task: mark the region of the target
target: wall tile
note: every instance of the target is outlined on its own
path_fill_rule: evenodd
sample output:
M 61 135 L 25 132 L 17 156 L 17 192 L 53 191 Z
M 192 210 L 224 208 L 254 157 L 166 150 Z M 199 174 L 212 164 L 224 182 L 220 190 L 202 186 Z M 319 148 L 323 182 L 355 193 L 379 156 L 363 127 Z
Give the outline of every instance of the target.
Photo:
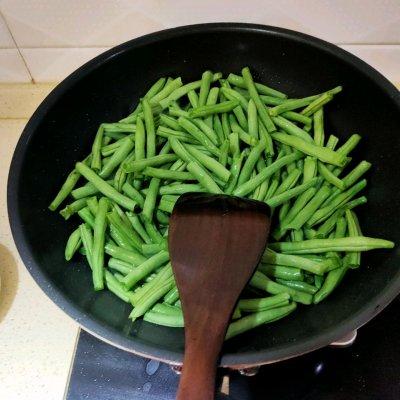
M 394 83 L 400 83 L 400 45 L 366 45 L 362 46 L 358 45 L 343 45 L 341 47 L 357 56 L 372 66 L 384 75 L 388 79 Z
M 31 78 L 22 58 L 19 53 L 17 49 L 0 49 L 0 82 L 30 82 Z
M 15 44 L 10 34 L 6 24 L 3 18 L 0 13 L 0 48 L 15 48 Z
M 250 0 L 246 1 L 238 0 L 91 0 L 3 0 L 1 4 L 2 11 L 20 47 L 94 47 L 111 46 L 141 35 L 168 27 L 197 23 L 221 21 L 231 21 L 252 22 L 280 26 L 308 33 L 336 43 L 400 43 L 400 0 L 334 0 Z
M 112 1 L 108 0 L 54 0 L 50 1 L 44 0 L 3 0 L 2 11 L 11 29 L 19 47 L 29 48 L 46 47 L 94 47 L 111 46 L 145 34 L 166 28 L 164 24 L 138 11 L 137 1 L 121 0 Z
M 107 50 L 107 48 L 45 48 L 25 49 L 20 49 L 23 56 L 27 63 L 29 69 L 35 82 L 55 82 L 60 81 L 86 62 L 103 52 Z

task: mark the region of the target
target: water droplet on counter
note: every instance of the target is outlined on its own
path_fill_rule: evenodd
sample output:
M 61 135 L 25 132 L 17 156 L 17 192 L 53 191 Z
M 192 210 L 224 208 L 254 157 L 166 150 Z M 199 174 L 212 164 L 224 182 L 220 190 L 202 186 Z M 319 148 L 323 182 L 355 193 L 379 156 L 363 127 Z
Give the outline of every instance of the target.
M 146 368 L 146 373 L 151 376 L 152 375 L 157 371 L 160 365 L 160 363 L 159 361 L 151 360 L 147 363 Z

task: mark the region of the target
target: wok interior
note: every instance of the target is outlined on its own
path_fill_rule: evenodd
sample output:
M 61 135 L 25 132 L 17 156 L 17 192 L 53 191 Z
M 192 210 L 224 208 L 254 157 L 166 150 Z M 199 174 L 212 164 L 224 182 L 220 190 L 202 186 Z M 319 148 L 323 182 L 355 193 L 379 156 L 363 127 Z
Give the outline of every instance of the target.
M 68 236 L 79 221 L 75 217 L 66 222 L 56 213 L 49 212 L 47 207 L 75 162 L 84 158 L 88 153 L 98 126 L 102 122 L 114 122 L 127 115 L 150 85 L 161 76 L 181 76 L 185 83 L 199 78 L 204 70 L 240 73 L 242 66 L 249 66 L 257 80 L 285 92 L 291 97 L 300 97 L 321 92 L 340 84 L 345 88 L 326 108 L 326 134 L 336 134 L 342 141 L 353 133 L 359 133 L 363 139 L 353 156 L 355 160 L 367 159 L 374 165 L 368 176 L 368 204 L 358 210 L 364 235 L 386 238 L 399 243 L 398 212 L 400 202 L 399 171 L 398 167 L 400 114 L 395 102 L 367 75 L 333 53 L 291 35 L 267 32 L 260 30 L 219 28 L 213 31 L 186 33 L 182 35 L 168 37 L 145 44 L 125 46 L 125 51 L 91 66 L 91 72 L 80 77 L 39 121 L 36 131 L 27 144 L 24 162 L 18 186 L 17 208 L 22 220 L 25 239 L 34 258 L 48 278 L 75 307 L 131 341 L 133 349 L 137 343 L 151 345 L 153 356 L 164 350 L 176 353 L 177 359 L 183 348 L 183 333 L 181 329 L 166 328 L 139 321 L 132 325 L 128 318 L 130 307 L 106 291 L 95 293 L 92 288 L 90 269 L 79 256 L 67 263 L 64 259 L 64 247 Z M 271 359 L 275 350 L 298 344 L 320 338 L 334 328 L 346 323 L 368 305 L 382 306 L 381 295 L 394 278 L 399 280 L 397 255 L 396 250 L 363 253 L 361 270 L 349 272 L 339 288 L 324 302 L 316 306 L 299 306 L 295 313 L 281 321 L 260 327 L 226 343 L 224 350 L 228 363 L 234 363 L 236 355 L 251 352 L 263 352 L 265 360 Z

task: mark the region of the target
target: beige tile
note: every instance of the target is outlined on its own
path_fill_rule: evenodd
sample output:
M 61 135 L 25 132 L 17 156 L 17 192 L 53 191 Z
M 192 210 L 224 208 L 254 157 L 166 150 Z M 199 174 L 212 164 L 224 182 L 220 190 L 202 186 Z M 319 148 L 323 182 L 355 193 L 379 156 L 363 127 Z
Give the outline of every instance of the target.
M 0 48 L 15 48 L 15 44 L 10 34 L 6 24 L 3 18 L 0 13 Z
M 29 83 L 25 84 L 0 84 L 0 118 L 18 118 L 16 119 L 25 118 L 29 118 L 41 102 L 56 85 L 55 83 L 41 84 L 32 84 Z
M 31 78 L 22 58 L 19 53 L 17 49 L 0 49 L 0 82 L 30 82 Z
M 400 43 L 400 0 L 334 0 L 251 0 L 247 1 L 237 0 L 166 0 L 162 1 L 158 0 L 68 0 L 2 0 L 2 11 L 20 47 L 82 47 L 111 46 L 135 37 L 160 29 L 187 24 L 222 21 L 252 22 L 280 26 L 301 31 L 338 43 Z
M 393 82 L 400 83 L 400 45 L 345 45 L 341 47 L 357 56 L 372 66 Z
M 137 1 L 123 0 L 112 1 L 108 0 L 65 0 L 2 0 L 2 11 L 11 29 L 19 47 L 96 47 L 111 46 L 141 35 L 165 28 L 164 24 L 140 12 L 140 8 Z
M 0 120 L 0 273 L 2 280 L 2 289 L 0 295 L 0 380 L 1 384 L 0 395 L 1 399 L 14 400 L 39 399 L 54 400 L 62 399 L 71 361 L 78 328 L 74 322 L 70 319 L 49 300 L 34 282 L 21 262 L 12 239 L 6 211 L 6 184 L 9 165 L 14 148 L 26 121 L 8 120 Z
M 26 62 L 35 82 L 53 82 L 60 81 L 66 77 L 76 69 L 99 54 L 107 50 L 107 48 L 47 48 L 27 49 L 21 48 L 20 50 Z

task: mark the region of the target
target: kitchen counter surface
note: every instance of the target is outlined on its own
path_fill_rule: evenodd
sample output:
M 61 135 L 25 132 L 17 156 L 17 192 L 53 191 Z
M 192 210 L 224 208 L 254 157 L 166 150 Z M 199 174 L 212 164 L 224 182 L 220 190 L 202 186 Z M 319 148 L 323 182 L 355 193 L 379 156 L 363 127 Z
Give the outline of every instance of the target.
M 23 400 L 34 399 L 59 400 L 63 398 L 75 346 L 78 330 L 78 325 L 57 308 L 38 287 L 25 268 L 19 256 L 13 241 L 8 221 L 6 195 L 8 171 L 14 149 L 27 120 L 41 101 L 55 85 L 51 84 L 2 84 L 0 88 L 0 275 L 2 283 L 0 294 L 0 398 L 10 400 Z

